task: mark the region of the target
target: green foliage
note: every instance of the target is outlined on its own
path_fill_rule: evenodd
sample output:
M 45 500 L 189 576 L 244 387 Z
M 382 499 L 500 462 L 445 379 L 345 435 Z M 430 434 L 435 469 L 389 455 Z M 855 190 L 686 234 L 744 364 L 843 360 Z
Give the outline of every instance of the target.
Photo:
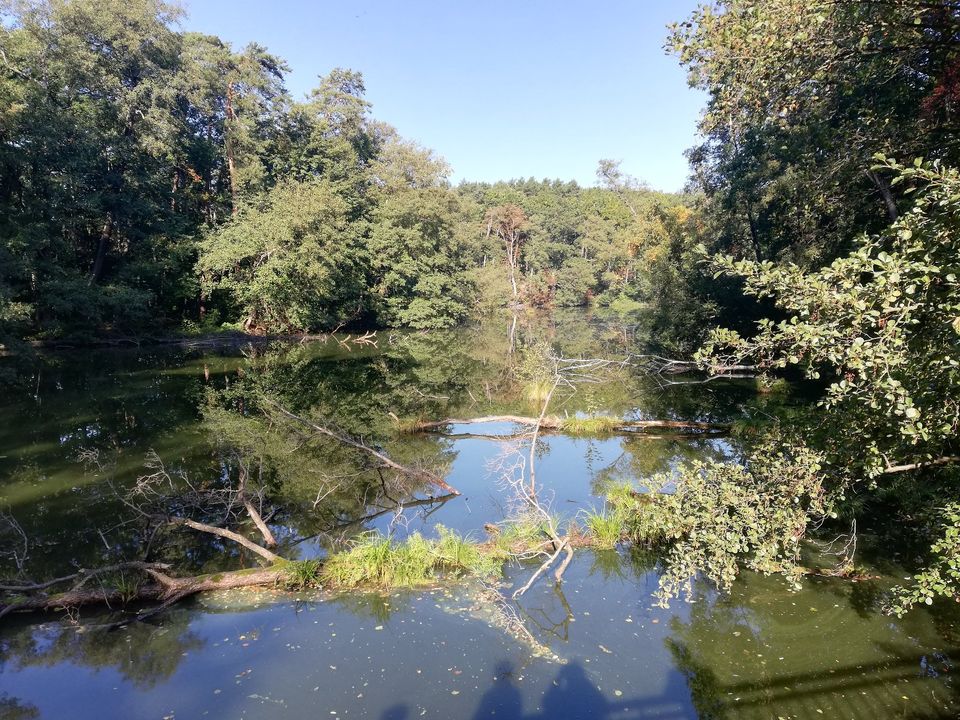
M 917 604 L 922 603 L 930 605 L 936 597 L 956 597 L 960 591 L 960 503 L 951 503 L 941 510 L 941 537 L 931 546 L 930 553 L 934 560 L 928 567 L 914 576 L 909 586 L 895 588 L 887 609 L 900 616 Z
M 661 605 L 682 594 L 691 599 L 694 579 L 701 574 L 722 589 L 728 589 L 737 575 L 741 564 L 755 571 L 782 574 L 794 584 L 802 573 L 799 567 L 800 545 L 812 520 L 825 518 L 832 510 L 820 474 L 823 458 L 812 450 L 787 446 L 781 437 L 772 437 L 752 454 L 749 465 L 711 461 L 694 461 L 680 466 L 675 473 L 659 474 L 650 480 L 654 493 L 638 493 L 627 487 L 613 488 L 607 500 L 623 520 L 627 537 L 638 544 L 664 549 L 665 565 L 657 594 Z
M 892 467 L 931 461 L 954 454 L 957 430 L 956 395 L 960 379 L 960 287 L 957 260 L 960 255 L 960 177 L 955 170 L 919 163 L 909 169 L 888 161 L 882 166 L 896 172 L 894 184 L 909 183 L 914 191 L 915 206 L 881 235 L 860 237 L 853 252 L 817 272 L 806 272 L 794 264 L 780 265 L 715 257 L 715 271 L 743 278 L 747 294 L 773 298 L 789 317 L 779 322 L 761 321 L 757 335 L 749 339 L 727 330 L 716 330 L 699 355 L 707 363 L 757 362 L 763 369 L 777 370 L 793 365 L 803 368 L 810 377 L 829 381 L 822 405 L 829 418 L 859 430 L 860 440 L 855 447 L 839 442 L 830 449 L 837 456 L 833 464 L 855 478 L 877 478 Z
M 563 265 L 556 275 L 556 284 L 554 292 L 554 303 L 559 306 L 579 306 L 586 305 L 591 298 L 596 284 L 595 270 L 590 262 L 584 258 L 574 258 Z
M 914 199 L 913 207 L 881 234 L 859 236 L 851 253 L 812 273 L 796 265 L 737 260 L 726 255 L 712 259 L 716 272 L 742 277 L 747 294 L 771 298 L 787 317 L 780 321 L 762 320 L 755 335 L 748 338 L 729 330 L 717 329 L 698 356 L 707 366 L 754 363 L 769 373 L 795 366 L 827 385 L 813 424 L 799 423 L 797 436 L 783 447 L 798 458 L 812 452 L 809 468 L 831 502 L 839 503 L 864 488 L 893 499 L 909 515 L 930 515 L 930 508 L 957 501 L 957 398 L 960 387 L 960 266 L 960 176 L 955 170 L 919 160 L 908 168 L 881 157 L 877 172 L 893 172 L 892 186 L 904 186 Z M 893 607 L 898 611 L 935 594 L 957 594 L 955 537 L 949 529 L 953 510 L 947 510 L 948 530 L 943 540 L 933 546 L 932 566 L 918 574 L 914 588 L 902 591 Z M 757 471 L 755 455 L 750 460 L 751 475 Z M 733 466 L 721 472 L 738 473 Z
M 803 266 L 818 265 L 844 251 L 852 236 L 859 231 L 875 232 L 895 216 L 902 199 L 886 178 L 869 169 L 871 156 L 878 151 L 909 157 L 922 156 L 958 163 L 957 124 L 950 119 L 955 97 L 957 34 L 960 23 L 955 8 L 916 0 L 888 4 L 868 2 L 813 3 L 802 0 L 728 0 L 698 7 L 687 21 L 674 25 L 667 45 L 688 69 L 690 84 L 706 91 L 710 97 L 699 127 L 706 141 L 690 153 L 694 174 L 710 199 L 712 249 L 758 260 L 790 259 Z
M 350 204 L 329 181 L 307 183 L 291 182 L 279 184 L 256 202 L 244 207 L 236 217 L 206 237 L 201 243 L 198 269 L 207 282 L 208 291 L 224 291 L 240 308 L 246 329 L 264 328 L 271 331 L 302 332 L 329 328 L 353 319 L 362 305 L 365 292 L 364 249 L 356 224 L 350 222 Z
M 372 169 L 380 198 L 374 217 L 369 243 L 375 311 L 379 322 L 386 325 L 404 325 L 419 329 L 441 329 L 459 324 L 466 316 L 472 301 L 472 285 L 465 275 L 466 263 L 456 231 L 460 212 L 458 198 L 447 186 L 448 167 L 429 151 L 398 140 L 390 140 Z
M 465 212 L 474 214 L 473 237 L 472 262 L 481 267 L 473 271 L 479 282 L 483 307 L 504 307 L 514 299 L 510 269 L 511 257 L 515 257 L 513 276 L 518 288 L 516 295 L 523 304 L 537 306 L 578 306 L 588 304 L 595 298 L 637 297 L 636 302 L 645 300 L 643 289 L 649 266 L 645 253 L 652 253 L 668 239 L 665 218 L 690 201 L 687 197 L 653 192 L 616 171 L 616 164 L 606 163 L 603 188 L 582 188 L 571 182 L 526 180 L 488 184 L 462 184 L 458 190 Z
M 399 140 L 392 129 L 371 120 L 360 73 L 339 68 L 322 78 L 305 103 L 292 102 L 284 87 L 286 64 L 255 43 L 237 52 L 219 38 L 176 30 L 179 10 L 158 0 L 118 1 L 46 0 L 11 4 L 0 31 L 5 58 L 0 83 L 0 177 L 0 336 L 86 336 L 106 332 L 136 333 L 181 320 L 209 327 L 211 316 L 254 331 L 287 332 L 329 328 L 344 322 L 438 328 L 460 323 L 470 308 L 473 287 L 466 279 L 458 197 L 446 184 L 446 166 L 429 153 Z

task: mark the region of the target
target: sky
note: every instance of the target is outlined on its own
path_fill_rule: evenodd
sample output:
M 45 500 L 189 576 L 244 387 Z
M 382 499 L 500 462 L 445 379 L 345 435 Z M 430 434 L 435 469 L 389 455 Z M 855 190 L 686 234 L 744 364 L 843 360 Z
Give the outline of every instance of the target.
M 684 19 L 697 3 L 693 0 L 341 0 L 181 0 L 188 14 L 181 27 L 217 35 L 239 48 L 254 40 L 289 62 L 292 71 L 286 83 L 296 99 L 302 98 L 321 76 L 336 66 L 362 71 L 374 117 L 393 125 L 404 136 L 436 151 L 453 166 L 453 180 L 492 181 L 526 177 L 572 179 L 583 185 L 594 185 L 598 159 L 621 159 L 623 170 L 658 190 L 681 190 L 688 173 L 684 151 L 696 141 L 696 124 L 706 96 L 687 87 L 685 72 L 663 49 L 668 23 Z

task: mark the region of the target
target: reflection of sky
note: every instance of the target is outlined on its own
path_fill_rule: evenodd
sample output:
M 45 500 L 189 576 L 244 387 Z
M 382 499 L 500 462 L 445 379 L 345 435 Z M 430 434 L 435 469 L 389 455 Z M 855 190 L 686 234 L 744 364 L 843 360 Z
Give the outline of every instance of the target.
M 540 437 L 536 462 L 536 474 L 541 499 L 549 503 L 551 512 L 570 519 L 582 511 L 601 509 L 607 489 L 614 483 L 626 483 L 642 489 L 653 473 L 671 474 L 681 462 L 693 456 L 722 458 L 731 456 L 734 451 L 728 440 L 717 438 L 681 441 L 615 436 L 600 438 L 573 437 L 559 434 L 545 434 Z M 529 442 L 506 441 L 470 436 L 453 439 L 453 448 L 456 454 L 447 481 L 462 493 L 462 498 L 455 498 L 423 520 L 426 510 L 408 512 L 402 528 L 427 532 L 438 523 L 462 532 L 482 533 L 483 524 L 502 520 L 509 509 L 511 493 L 503 481 L 504 467 L 511 469 L 518 457 L 528 462 Z M 453 433 L 508 435 L 516 429 L 508 423 L 489 423 L 481 425 L 455 426 Z M 378 527 L 389 529 L 392 518 L 382 518 Z M 669 492 L 672 487 L 669 483 L 664 489 Z

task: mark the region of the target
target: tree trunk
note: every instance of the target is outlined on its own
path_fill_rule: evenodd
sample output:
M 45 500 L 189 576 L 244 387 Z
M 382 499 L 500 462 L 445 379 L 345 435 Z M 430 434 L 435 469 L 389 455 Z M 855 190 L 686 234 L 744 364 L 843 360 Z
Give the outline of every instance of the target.
M 508 263 L 513 300 L 516 302 L 518 298 L 518 288 L 516 280 L 516 266 L 517 262 L 516 253 L 516 240 L 509 240 L 507 243 L 507 247 Z
M 235 163 L 234 146 L 232 138 L 233 134 L 233 125 L 235 120 L 234 101 L 234 90 L 233 83 L 229 82 L 227 86 L 225 109 L 227 122 L 227 130 L 225 134 L 225 152 L 229 178 L 229 182 L 231 198 L 231 214 L 235 216 L 238 210 L 236 172 Z
M 866 173 L 867 177 L 871 180 L 880 193 L 886 208 L 891 223 L 898 219 L 898 209 L 892 194 L 888 183 L 874 171 L 868 170 Z
M 113 590 L 102 587 L 73 589 L 62 593 L 19 598 L 15 603 L 0 607 L 0 615 L 12 612 L 57 610 L 89 605 L 121 606 L 125 603 L 134 601 L 147 602 L 162 602 L 161 608 L 190 595 L 206 591 L 270 585 L 274 585 L 283 580 L 283 570 L 278 568 L 266 568 L 255 570 L 243 570 L 186 578 L 175 578 L 150 570 L 145 571 L 156 581 L 138 586 L 132 596 Z M 139 619 L 144 616 L 133 616 L 131 620 Z
M 762 262 L 762 257 L 755 217 L 748 203 L 746 206 L 746 213 L 749 226 L 752 245 L 754 250 L 755 258 L 757 262 Z
M 205 191 L 205 212 L 207 224 L 211 227 L 215 222 L 215 216 L 213 206 L 213 189 L 212 168 L 208 165 L 205 169 L 204 175 Z M 208 118 L 206 129 L 206 138 L 208 146 L 212 146 L 212 126 Z
M 99 237 L 96 254 L 90 278 L 90 284 L 98 283 L 102 276 L 106 254 L 111 240 L 113 224 L 112 216 L 108 215 Z

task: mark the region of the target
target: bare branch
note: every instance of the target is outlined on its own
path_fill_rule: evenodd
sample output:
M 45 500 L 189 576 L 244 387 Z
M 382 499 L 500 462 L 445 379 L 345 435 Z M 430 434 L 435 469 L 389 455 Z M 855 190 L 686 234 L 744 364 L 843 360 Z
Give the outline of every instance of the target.
M 184 525 L 196 530 L 228 539 L 246 548 L 259 555 L 269 562 L 274 563 L 282 561 L 281 557 L 260 545 L 231 530 L 216 527 L 185 518 L 172 518 L 169 522 L 174 525 Z
M 7 584 L 0 585 L 0 591 L 15 592 L 33 592 L 42 591 L 55 585 L 73 580 L 81 580 L 75 587 L 82 586 L 87 580 L 96 576 L 129 569 L 148 571 L 156 571 L 169 569 L 170 565 L 161 563 L 149 563 L 132 561 L 91 569 L 82 569 L 75 573 L 39 583 Z
M 915 463 L 892 466 L 886 467 L 883 471 L 884 474 L 892 474 L 910 471 L 927 467 L 945 465 L 960 462 L 960 456 L 944 456 L 928 461 L 923 461 Z
M 410 477 L 432 484 L 448 493 L 459 495 L 460 493 L 438 476 L 426 470 L 408 467 L 395 462 L 384 454 L 356 440 L 306 419 L 293 413 L 272 401 L 266 401 L 274 407 L 284 416 L 312 429 L 318 433 L 331 438 L 343 444 L 360 450 L 375 458 L 388 467 Z
M 238 498 L 242 503 L 251 519 L 261 533 L 267 546 L 272 547 L 276 546 L 277 542 L 272 532 L 262 518 L 259 512 L 254 506 L 248 497 L 246 493 L 247 467 L 240 461 L 240 476 L 237 494 Z
M 568 542 L 564 540 L 552 555 L 548 557 L 531 577 L 526 584 L 514 592 L 512 596 L 514 598 L 520 597 L 527 592 L 537 579 L 545 572 L 546 572 L 553 563 L 568 546 Z M 557 577 L 558 583 L 561 579 Z

